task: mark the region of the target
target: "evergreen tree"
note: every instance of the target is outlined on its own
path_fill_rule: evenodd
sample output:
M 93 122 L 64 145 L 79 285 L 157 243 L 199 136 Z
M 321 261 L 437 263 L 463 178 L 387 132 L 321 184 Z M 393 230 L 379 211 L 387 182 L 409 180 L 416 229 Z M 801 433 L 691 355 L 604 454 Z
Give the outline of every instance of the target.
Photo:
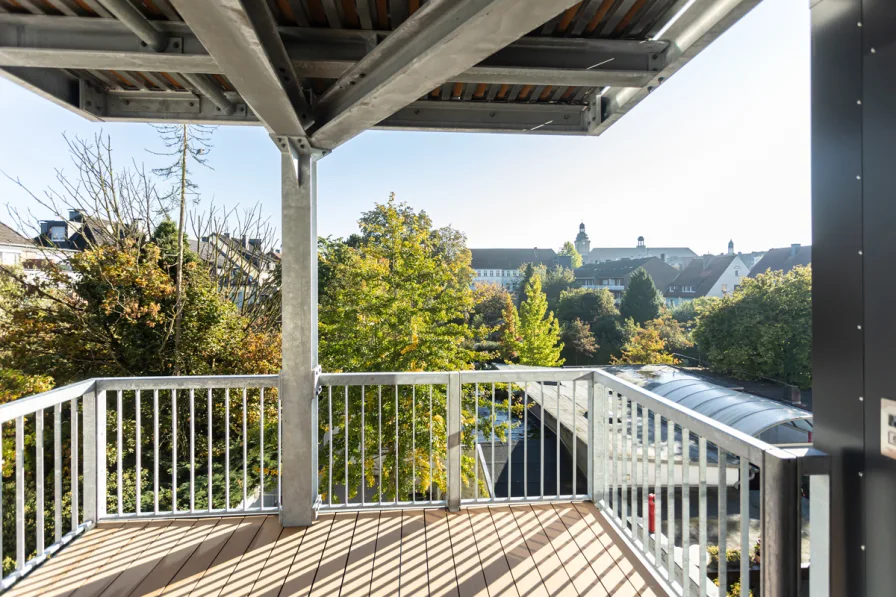
M 519 354 L 519 364 L 550 367 L 562 365 L 564 361 L 560 355 L 564 345 L 560 340 L 560 329 L 559 324 L 552 312 L 548 312 L 547 300 L 542 288 L 541 277 L 536 275 L 531 278 L 525 289 L 527 298 L 520 307 L 519 328 L 519 341 L 515 344 Z
M 557 254 L 571 257 L 572 267 L 574 269 L 581 267 L 583 263 L 583 259 L 580 253 L 576 249 L 573 243 L 569 241 L 566 241 Z
M 502 314 L 503 321 L 500 327 L 501 357 L 506 363 L 514 363 L 519 356 L 518 350 L 520 338 L 519 337 L 519 316 L 516 308 L 513 302 L 508 295 L 505 299 Z
M 657 318 L 664 303 L 662 294 L 657 290 L 652 279 L 646 270 L 638 268 L 632 275 L 627 288 L 623 295 L 620 306 L 620 312 L 623 319 L 631 318 L 639 326 L 650 320 Z

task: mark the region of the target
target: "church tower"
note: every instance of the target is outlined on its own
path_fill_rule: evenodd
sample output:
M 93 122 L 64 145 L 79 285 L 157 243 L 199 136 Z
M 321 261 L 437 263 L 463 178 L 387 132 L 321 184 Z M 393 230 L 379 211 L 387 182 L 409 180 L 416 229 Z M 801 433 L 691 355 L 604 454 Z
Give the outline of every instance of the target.
M 580 222 L 579 230 L 574 243 L 577 252 L 584 257 L 590 252 L 590 240 L 585 231 L 585 224 Z

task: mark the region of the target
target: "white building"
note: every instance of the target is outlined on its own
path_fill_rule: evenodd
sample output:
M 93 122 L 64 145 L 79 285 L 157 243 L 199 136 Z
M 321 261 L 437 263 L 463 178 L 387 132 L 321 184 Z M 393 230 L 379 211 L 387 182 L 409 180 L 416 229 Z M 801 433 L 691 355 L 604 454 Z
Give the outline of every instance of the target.
M 667 306 L 675 306 L 699 297 L 709 296 L 721 298 L 733 292 L 740 286 L 742 279 L 749 275 L 749 269 L 738 255 L 730 254 L 719 256 L 707 255 L 692 260 L 669 285 L 664 292 Z
M 582 253 L 583 263 L 599 263 L 624 259 L 639 259 L 649 257 L 656 257 L 680 270 L 687 266 L 697 255 L 694 251 L 686 247 L 648 247 L 643 236 L 638 236 L 636 247 L 612 248 L 592 248 L 588 253 Z
M 471 266 L 477 274 L 473 283 L 497 283 L 510 291 L 514 291 L 522 278 L 520 267 L 528 263 L 538 264 L 550 267 L 557 265 L 564 265 L 571 268 L 571 259 L 567 256 L 558 256 L 553 249 L 471 249 L 472 259 Z

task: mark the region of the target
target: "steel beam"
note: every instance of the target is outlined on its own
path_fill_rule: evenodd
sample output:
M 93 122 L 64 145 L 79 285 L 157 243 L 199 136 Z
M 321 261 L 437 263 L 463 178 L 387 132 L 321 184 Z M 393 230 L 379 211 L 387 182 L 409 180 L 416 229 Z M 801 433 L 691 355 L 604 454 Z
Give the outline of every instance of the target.
M 757 5 L 761 0 L 696 0 L 683 5 L 684 10 L 670 27 L 666 28 L 660 36 L 661 40 L 669 43 L 662 65 L 645 88 L 615 88 L 601 98 L 597 97 L 592 98 L 592 102 L 598 102 L 602 117 L 592 123 L 589 133 L 593 135 L 599 135 L 638 104 L 655 88 L 683 67 L 706 47 Z
M 584 134 L 586 130 L 583 124 L 584 106 L 578 105 L 489 102 L 429 101 L 417 101 L 388 117 L 374 127 L 380 129 L 470 132 L 488 132 L 554 134 Z
M 338 81 L 322 98 L 316 109 L 319 125 L 311 137 L 317 147 L 333 148 L 380 122 L 443 83 L 465 71 L 576 3 L 575 0 L 431 0 L 416 12 Z
M 73 75 L 61 69 L 31 68 L 12 68 L 0 68 L 0 77 L 8 80 L 48 100 L 89 120 L 97 121 L 97 118 L 89 112 L 82 109 L 80 98 L 80 88 L 84 83 Z
M 173 4 L 221 69 L 270 132 L 287 136 L 304 136 L 307 123 L 311 122 L 311 112 L 294 69 L 289 62 L 274 19 L 266 2 L 257 0 L 174 0 Z

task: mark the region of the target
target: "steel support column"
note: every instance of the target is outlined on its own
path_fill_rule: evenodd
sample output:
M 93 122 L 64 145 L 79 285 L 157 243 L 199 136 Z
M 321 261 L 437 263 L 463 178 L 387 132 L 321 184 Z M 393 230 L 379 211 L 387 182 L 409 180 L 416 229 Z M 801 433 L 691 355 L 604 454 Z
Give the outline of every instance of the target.
M 306 141 L 277 137 L 275 141 L 281 151 L 282 225 L 282 362 L 280 382 L 280 395 L 282 411 L 282 444 L 281 523 L 285 526 L 308 526 L 316 518 L 317 482 L 317 377 L 318 373 L 317 262 L 316 156 L 312 154 Z

